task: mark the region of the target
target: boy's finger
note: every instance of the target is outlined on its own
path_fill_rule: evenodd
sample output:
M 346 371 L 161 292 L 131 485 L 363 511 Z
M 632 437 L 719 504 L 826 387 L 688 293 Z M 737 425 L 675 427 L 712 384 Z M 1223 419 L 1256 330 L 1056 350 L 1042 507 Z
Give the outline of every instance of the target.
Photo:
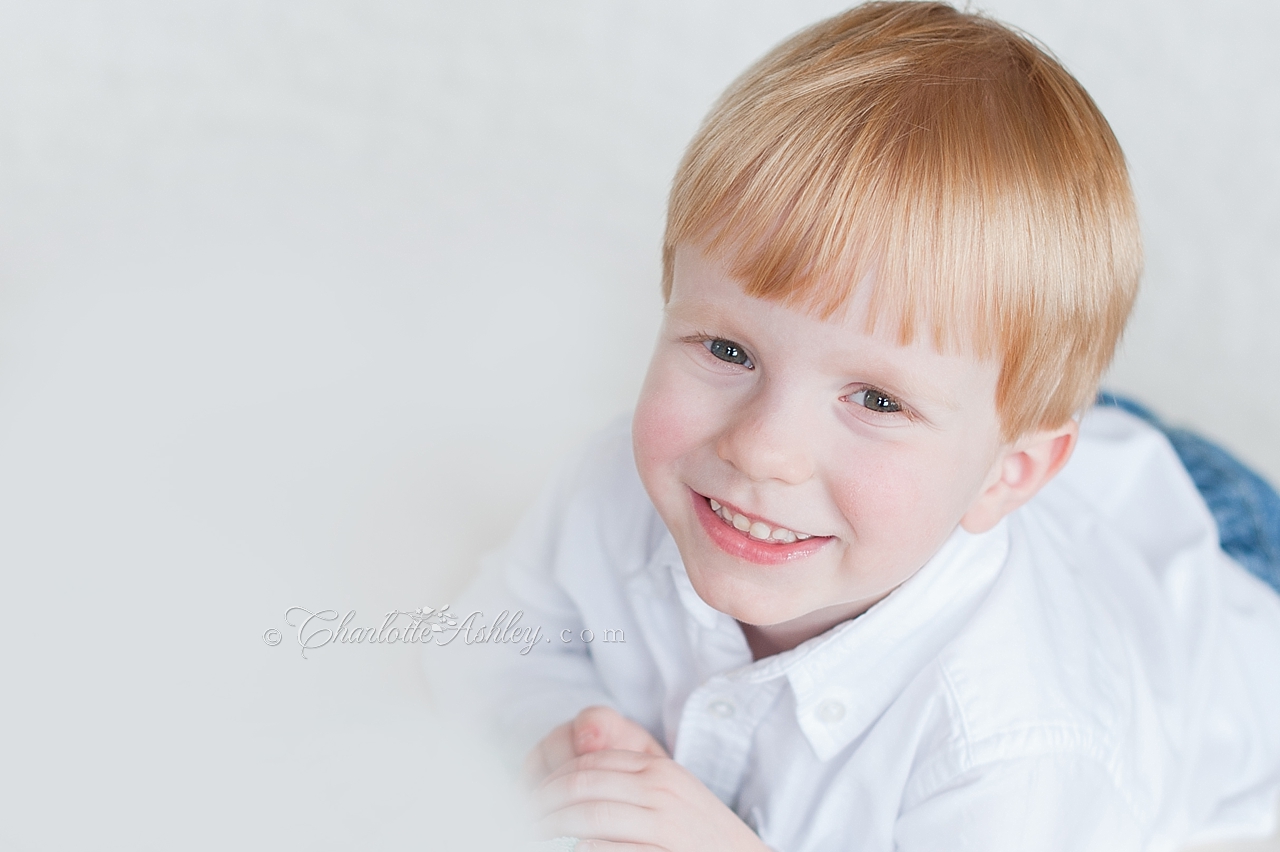
M 545 815 L 579 803 L 594 801 L 606 801 L 649 808 L 657 806 L 658 798 L 654 789 L 639 773 L 602 769 L 584 769 L 552 776 L 536 788 L 531 795 L 531 803 L 538 814 Z
M 564 775 L 589 770 L 601 770 L 617 772 L 634 773 L 641 772 L 653 764 L 655 756 L 645 753 L 627 750 L 601 750 L 580 755 L 570 761 L 559 766 L 542 779 L 541 783 L 545 785 Z
M 526 782 L 531 786 L 535 785 L 544 778 L 577 756 L 573 743 L 572 722 L 560 725 L 545 737 L 529 752 L 524 762 L 523 771 Z
M 572 737 L 574 750 L 578 755 L 605 749 L 636 751 L 663 757 L 668 756 L 665 750 L 646 729 L 611 708 L 603 706 L 593 706 L 581 711 L 573 721 Z
M 645 793 L 635 774 L 597 770 L 586 770 L 556 777 L 539 786 L 531 795 L 531 804 L 535 813 L 541 817 L 574 805 L 595 801 L 647 806 Z
M 604 840 L 579 840 L 576 846 L 574 846 L 573 852 L 667 852 L 659 847 L 647 844 L 623 843 Z
M 560 836 L 585 837 L 622 843 L 645 844 L 653 839 L 655 831 L 652 812 L 632 804 L 597 800 L 570 805 L 545 816 L 536 824 L 537 835 L 551 837 Z

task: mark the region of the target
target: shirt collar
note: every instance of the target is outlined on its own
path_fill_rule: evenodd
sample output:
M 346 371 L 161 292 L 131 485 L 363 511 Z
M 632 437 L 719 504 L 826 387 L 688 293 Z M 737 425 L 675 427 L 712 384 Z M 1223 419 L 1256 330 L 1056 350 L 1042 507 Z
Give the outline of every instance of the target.
M 829 759 L 863 733 L 883 713 L 912 680 L 956 634 L 983 599 L 1004 565 L 1009 546 L 1007 524 L 1003 521 L 990 531 L 976 536 L 958 528 L 924 567 L 865 613 L 787 651 L 724 673 L 731 680 L 762 683 L 785 675 L 794 694 L 797 723 L 821 761 Z M 741 628 L 732 617 L 711 607 L 694 591 L 670 534 L 660 544 L 653 562 L 670 565 L 678 597 L 684 609 L 702 627 L 715 633 L 732 630 L 741 638 Z

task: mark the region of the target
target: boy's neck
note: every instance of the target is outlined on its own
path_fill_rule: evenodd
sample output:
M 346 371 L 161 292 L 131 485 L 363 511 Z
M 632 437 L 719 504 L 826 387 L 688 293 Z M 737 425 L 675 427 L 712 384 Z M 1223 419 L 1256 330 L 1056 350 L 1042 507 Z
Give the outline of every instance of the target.
M 885 596 L 877 599 L 823 608 L 789 621 L 771 625 L 754 625 L 738 621 L 754 660 L 758 660 L 793 649 L 809 639 L 821 635 L 839 624 L 857 617 Z

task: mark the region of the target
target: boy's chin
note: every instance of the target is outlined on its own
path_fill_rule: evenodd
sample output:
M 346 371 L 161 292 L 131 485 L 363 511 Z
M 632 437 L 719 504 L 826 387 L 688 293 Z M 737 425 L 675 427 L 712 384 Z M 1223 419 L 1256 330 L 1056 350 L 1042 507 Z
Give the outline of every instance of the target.
M 826 604 L 786 597 L 773 590 L 762 589 L 734 578 L 701 573 L 691 569 L 688 574 L 694 589 L 702 600 L 712 608 L 733 618 L 742 624 L 790 638 L 793 644 L 822 634 L 838 624 L 860 615 L 889 593 L 876 594 L 863 600 Z
M 762 627 L 777 625 L 805 616 L 808 611 L 797 603 L 780 599 L 776 593 L 765 591 L 731 579 L 704 576 L 696 571 L 688 571 L 690 581 L 700 598 L 712 608 L 731 617 L 744 624 Z

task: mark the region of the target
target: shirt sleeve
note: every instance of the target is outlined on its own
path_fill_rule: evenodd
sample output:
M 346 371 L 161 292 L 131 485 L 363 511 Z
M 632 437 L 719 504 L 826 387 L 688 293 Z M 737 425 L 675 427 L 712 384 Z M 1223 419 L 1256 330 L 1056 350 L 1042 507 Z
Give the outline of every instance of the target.
M 1004 760 L 969 771 L 900 815 L 895 825 L 895 849 L 899 852 L 924 852 L 928 850 L 982 850 L 986 852 L 1074 852 L 1143 850 L 1147 843 L 1141 826 L 1103 765 L 1088 757 L 1069 753 Z
M 505 758 L 515 766 L 548 731 L 574 717 L 579 710 L 595 704 L 613 705 L 585 643 L 559 641 L 564 629 L 576 635 L 583 627 L 583 615 L 557 579 L 568 506 L 580 484 L 582 470 L 593 462 L 591 448 L 565 463 L 519 524 L 508 545 L 482 559 L 480 571 L 450 607 L 457 621 L 457 631 L 447 629 L 423 649 L 423 661 L 433 702 L 442 714 L 475 728 L 498 745 Z

